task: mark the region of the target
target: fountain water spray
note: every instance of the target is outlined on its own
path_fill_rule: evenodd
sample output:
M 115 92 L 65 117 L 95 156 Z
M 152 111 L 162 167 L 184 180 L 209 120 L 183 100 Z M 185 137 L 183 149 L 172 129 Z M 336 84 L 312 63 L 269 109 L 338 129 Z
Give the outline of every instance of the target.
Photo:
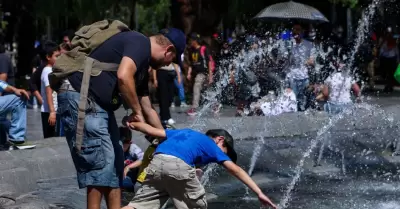
M 306 152 L 303 155 L 301 159 L 295 169 L 295 175 L 292 180 L 288 186 L 283 198 L 279 205 L 279 209 L 283 209 L 287 208 L 291 197 L 292 192 L 296 184 L 300 179 L 305 161 L 311 154 L 321 140 L 324 139 L 324 134 L 340 120 L 343 116 L 349 112 L 352 108 L 346 110 L 342 113 L 335 116 L 329 119 L 329 123 L 320 129 L 317 134 L 316 138 L 312 140 L 310 145 Z
M 264 143 L 264 138 L 261 136 L 260 136 L 258 141 L 255 146 L 255 148 L 253 154 L 251 158 L 250 165 L 248 172 L 249 176 L 251 176 L 253 172 L 255 165 L 262 151 L 263 146 L 265 142 Z

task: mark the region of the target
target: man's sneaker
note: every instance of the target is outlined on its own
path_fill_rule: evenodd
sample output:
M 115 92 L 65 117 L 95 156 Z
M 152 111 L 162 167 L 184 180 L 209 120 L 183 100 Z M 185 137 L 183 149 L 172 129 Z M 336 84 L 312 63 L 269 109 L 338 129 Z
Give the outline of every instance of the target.
M 6 151 L 13 150 L 13 148 L 11 144 L 10 142 L 9 144 L 8 140 L 5 144 L 1 144 L 0 147 L 0 151 Z
M 166 124 L 169 125 L 173 126 L 176 122 L 171 118 L 168 120 L 167 120 Z
M 187 107 L 189 106 L 185 103 L 187 102 L 181 102 L 180 108 L 181 107 Z
M 171 107 L 172 108 L 176 107 L 175 106 L 174 102 L 172 102 Z
M 9 142 L 10 142 L 12 148 L 21 150 L 28 149 L 32 149 L 36 147 L 36 145 L 30 144 L 25 141 L 14 141 L 10 140 Z
M 197 113 L 195 109 L 194 108 L 190 108 L 187 112 L 187 113 L 189 116 L 193 116 L 197 115 Z

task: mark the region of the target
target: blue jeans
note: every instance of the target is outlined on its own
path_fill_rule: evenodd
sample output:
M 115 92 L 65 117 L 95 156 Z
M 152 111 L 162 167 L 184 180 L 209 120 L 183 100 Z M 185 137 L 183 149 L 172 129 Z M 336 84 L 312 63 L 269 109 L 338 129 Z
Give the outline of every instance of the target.
M 298 108 L 300 111 L 304 111 L 307 99 L 305 93 L 305 91 L 309 84 L 309 79 L 302 79 L 298 80 L 294 79 L 292 79 L 289 81 L 289 85 L 291 89 L 292 89 L 296 96 L 296 99 L 298 104 Z
M 333 103 L 328 101 L 328 102 L 324 104 L 324 111 L 330 114 L 334 115 L 339 114 L 345 110 L 346 109 L 351 107 L 352 103 Z
M 136 180 L 138 176 L 139 170 L 139 168 L 133 168 L 128 172 L 126 177 L 123 180 L 123 189 L 129 190 L 133 191 L 135 188 Z
M 60 118 L 58 114 L 57 116 L 56 127 L 56 131 L 57 135 L 61 137 L 65 136 L 64 132 L 64 128 L 63 123 L 62 123 Z
M 174 83 L 176 87 L 178 90 L 178 95 L 181 102 L 185 102 L 185 92 L 183 83 L 183 79 L 182 75 L 183 76 L 181 72 L 180 71 L 180 75 L 182 79 L 181 78 L 181 82 L 179 85 L 177 78 L 174 79 Z
M 122 188 L 130 190 L 133 190 L 134 189 L 134 185 L 135 185 L 132 180 L 129 176 L 126 176 L 123 180 L 123 184 Z
M 8 133 L 8 138 L 13 141 L 24 141 L 25 139 L 27 119 L 26 101 L 15 95 L 10 94 L 8 95 L 0 96 L 0 126 L 4 126 L 3 130 Z M 1 135 L 1 144 L 5 143 L 7 138 Z M 11 112 L 11 123 L 8 121 L 7 116 Z
M 113 111 L 106 111 L 90 99 L 88 101 L 84 126 L 84 133 L 81 151 L 76 150 L 76 134 L 78 115 L 78 106 L 80 98 L 80 94 L 72 91 L 58 93 L 58 114 L 60 114 L 63 125 L 66 138 L 77 173 L 77 177 L 79 188 L 84 188 L 89 186 L 96 187 L 104 187 L 119 188 L 122 184 L 124 161 L 122 144 L 119 138 L 119 130 Z
M 34 105 L 38 105 L 38 103 L 36 97 L 32 95 L 30 99 L 30 103 L 34 106 Z

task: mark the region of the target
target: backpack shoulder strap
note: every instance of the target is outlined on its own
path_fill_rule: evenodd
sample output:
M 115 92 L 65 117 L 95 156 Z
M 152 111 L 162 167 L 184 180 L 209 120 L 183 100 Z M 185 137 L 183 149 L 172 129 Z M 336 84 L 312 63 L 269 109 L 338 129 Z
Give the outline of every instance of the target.
M 80 152 L 81 150 L 83 139 L 84 131 L 85 113 L 87 106 L 88 94 L 89 84 L 91 73 L 92 68 L 94 61 L 94 59 L 90 57 L 87 57 L 84 64 L 84 69 L 81 86 L 80 93 L 80 99 L 78 107 L 78 117 L 76 135 L 76 146 L 75 146 L 77 151 Z
M 200 49 L 200 53 L 202 57 L 203 56 L 204 58 L 205 54 L 206 48 L 203 44 Z

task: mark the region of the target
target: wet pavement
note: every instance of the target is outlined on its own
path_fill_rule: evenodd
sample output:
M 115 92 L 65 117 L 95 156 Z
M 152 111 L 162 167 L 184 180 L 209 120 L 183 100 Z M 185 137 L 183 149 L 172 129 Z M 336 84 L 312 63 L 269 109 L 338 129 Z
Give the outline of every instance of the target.
M 364 183 L 354 178 L 347 176 L 348 180 L 339 185 L 338 182 L 328 183 L 320 185 L 320 181 L 300 182 L 300 186 L 297 186 L 293 196 L 293 204 L 291 208 L 310 208 L 314 209 L 325 208 L 350 208 L 354 209 L 363 208 L 398 208 L 399 206 L 393 193 L 398 193 L 398 184 L 390 181 L 378 181 L 377 185 L 389 185 L 388 192 L 386 186 L 382 192 L 373 192 L 373 194 L 383 194 L 386 198 L 371 198 L 371 202 L 365 203 L 370 196 L 360 196 L 366 190 L 357 188 Z M 37 182 L 37 189 L 33 194 L 38 196 L 47 203 L 51 204 L 56 208 L 82 208 L 85 203 L 85 191 L 77 189 L 75 177 L 62 176 L 64 177 L 54 179 L 47 177 Z M 214 200 L 210 201 L 209 208 L 259 208 L 259 204 L 253 195 L 248 196 L 240 183 L 230 177 L 222 169 L 218 169 L 213 175 L 207 190 L 213 194 L 221 195 Z M 278 164 L 269 161 L 274 158 L 268 148 L 264 153 L 260 155 L 260 160 L 256 163 L 254 172 L 256 180 L 265 192 L 272 195 L 272 198 L 276 201 L 282 198 L 282 192 L 290 178 L 292 170 L 294 165 L 288 164 L 286 170 L 282 169 L 283 161 Z M 28 131 L 27 136 L 28 140 L 41 140 L 44 144 L 49 144 L 47 140 L 42 140 L 42 135 L 40 109 L 28 109 Z M 386 95 L 374 95 L 366 96 L 364 100 L 366 103 L 376 105 L 385 109 L 400 104 L 400 94 L 396 92 L 390 96 Z M 235 107 L 224 106 L 221 110 L 220 114 L 215 115 L 210 111 L 206 111 L 199 119 L 214 118 L 221 118 L 224 124 L 218 124 L 224 126 L 233 126 L 236 120 L 232 117 L 235 113 Z M 196 122 L 198 117 L 190 117 L 185 114 L 186 108 L 171 108 L 172 116 L 180 127 L 190 127 Z M 238 144 L 239 152 L 242 155 L 240 165 L 244 168 L 248 169 L 251 153 L 253 149 L 253 142 L 249 141 L 244 141 Z M 304 142 L 306 148 L 307 140 L 300 140 L 292 139 L 297 143 L 292 143 L 289 139 L 285 138 L 285 143 L 292 144 L 298 148 L 300 141 Z M 126 115 L 126 111 L 121 109 L 116 112 L 117 121 L 121 121 L 122 117 Z M 356 196 L 356 199 L 348 196 L 343 197 L 339 194 L 345 193 L 350 189 L 356 190 L 350 194 Z M 332 187 L 338 184 L 338 188 L 345 187 L 334 194 L 329 193 Z M 277 138 L 265 141 L 268 146 L 273 146 L 272 141 L 277 141 Z M 289 157 L 296 163 L 299 157 Z M 340 206 L 340 202 L 346 203 L 345 207 Z M 380 206 L 387 203 L 392 207 Z M 254 124 L 258 121 L 249 118 Z M 365 184 L 369 184 L 372 182 L 368 179 Z M 321 182 L 327 182 L 325 176 Z M 344 186 L 349 184 L 353 185 L 349 188 Z M 230 190 L 224 186 L 229 185 Z M 58 153 L 62 150 L 54 150 Z M 375 185 L 370 189 L 376 189 Z M 388 133 L 384 132 L 386 138 Z M 335 172 L 329 174 L 334 176 Z M 391 187 L 395 187 L 392 192 Z M 322 194 L 316 194 L 317 191 Z M 293 150 L 289 153 L 294 153 Z M 281 181 L 278 179 L 285 179 Z M 273 181 L 276 185 L 272 184 Z
M 377 105 L 383 108 L 400 104 L 400 89 L 397 89 L 396 91 L 390 94 L 385 94 L 378 91 L 373 93 L 365 94 L 363 101 L 369 104 Z M 43 138 L 42 131 L 40 108 L 38 109 L 28 109 L 28 114 L 27 125 L 28 129 L 26 139 L 34 141 L 39 140 Z M 175 107 L 171 109 L 172 118 L 181 126 L 185 126 L 189 127 L 191 124 L 195 123 L 198 117 L 189 116 L 185 113 L 188 108 Z M 221 110 L 219 114 L 215 115 L 210 111 L 205 111 L 200 118 L 216 118 L 233 117 L 235 114 L 235 107 L 231 106 L 224 105 Z M 122 108 L 115 112 L 116 117 L 118 122 L 126 115 L 126 111 Z M 158 112 L 157 104 L 155 106 Z

